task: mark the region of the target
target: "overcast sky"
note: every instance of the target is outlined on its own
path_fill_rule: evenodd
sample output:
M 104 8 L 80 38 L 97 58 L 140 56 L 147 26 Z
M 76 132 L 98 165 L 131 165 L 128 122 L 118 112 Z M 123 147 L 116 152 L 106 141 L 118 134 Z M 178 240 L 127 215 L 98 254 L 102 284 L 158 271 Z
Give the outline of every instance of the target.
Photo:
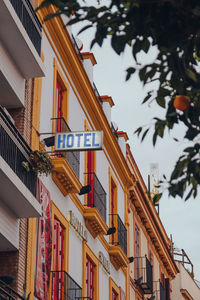
M 140 82 L 136 73 L 128 82 L 125 82 L 125 70 L 133 64 L 132 57 L 130 49 L 126 48 L 126 52 L 119 57 L 111 48 L 109 41 L 107 41 L 102 48 L 95 46 L 92 50 L 98 63 L 94 67 L 94 81 L 99 91 L 100 95 L 108 95 L 112 97 L 115 105 L 112 109 L 112 121 L 118 124 L 119 130 L 126 131 L 129 137 L 129 142 L 134 157 L 145 182 L 146 185 L 151 163 L 158 163 L 159 167 L 159 175 L 161 180 L 163 174 L 169 176 L 183 148 L 187 146 L 185 141 L 178 143 L 173 140 L 174 137 L 180 139 L 183 135 L 184 131 L 184 127 L 177 127 L 174 134 L 170 136 L 168 135 L 163 139 L 159 138 L 156 147 L 153 147 L 151 134 L 141 144 L 139 140 L 133 133 L 139 126 L 143 125 L 147 126 L 151 124 L 153 117 L 162 117 L 165 113 L 165 109 L 159 108 L 157 104 L 153 103 L 150 106 L 141 104 L 146 92 Z M 200 247 L 199 229 L 200 227 L 200 200 L 198 195 L 196 199 L 190 199 L 186 202 L 178 197 L 176 199 L 168 197 L 167 190 L 160 201 L 160 216 L 168 235 L 172 234 L 174 243 L 177 248 L 185 250 L 194 265 L 195 278 L 200 280 L 200 263 L 199 259 Z M 83 51 L 90 51 L 91 32 L 87 31 L 79 36 L 83 44 Z M 151 53 L 147 55 L 141 54 L 140 58 L 141 63 L 149 62 L 155 58 L 156 54 L 156 49 L 152 49 Z M 78 29 L 73 28 L 75 36 Z M 151 89 L 156 87 L 154 85 L 148 88 Z

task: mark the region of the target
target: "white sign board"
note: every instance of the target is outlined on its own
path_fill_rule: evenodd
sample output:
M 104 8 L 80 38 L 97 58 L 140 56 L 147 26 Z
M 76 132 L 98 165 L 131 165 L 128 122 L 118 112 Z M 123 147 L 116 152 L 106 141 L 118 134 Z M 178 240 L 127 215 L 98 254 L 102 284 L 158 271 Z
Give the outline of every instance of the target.
M 103 131 L 84 131 L 82 132 L 60 132 L 56 133 L 55 138 L 55 150 L 58 151 L 72 151 L 76 150 L 80 151 L 91 150 L 101 150 L 103 145 Z

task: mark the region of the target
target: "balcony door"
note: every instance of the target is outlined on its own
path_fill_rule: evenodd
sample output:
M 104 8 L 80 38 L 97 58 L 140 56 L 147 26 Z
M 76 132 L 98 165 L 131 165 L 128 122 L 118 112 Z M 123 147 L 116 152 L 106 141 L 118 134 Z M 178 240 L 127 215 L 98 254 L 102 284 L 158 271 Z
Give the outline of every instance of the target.
M 91 186 L 91 190 L 88 195 L 88 197 L 87 206 L 92 207 L 94 206 L 94 151 L 88 151 L 87 154 L 87 177 L 88 184 L 92 185 Z
M 63 280 L 64 282 L 63 274 L 64 273 L 60 271 L 63 271 L 64 253 L 64 247 L 63 243 L 64 237 L 64 229 L 60 221 L 56 219 L 54 219 L 54 236 L 53 255 L 53 283 L 52 281 L 53 287 L 53 292 L 52 299 L 55 300 L 62 300 L 63 298 Z
M 137 225 L 135 225 L 135 258 L 136 256 L 135 265 L 136 278 L 137 280 L 140 276 L 140 259 L 139 261 L 140 253 L 140 233 L 139 229 Z
M 116 189 L 116 185 L 112 179 L 111 180 L 110 197 L 110 201 L 111 201 L 110 205 L 111 223 L 111 227 L 115 227 L 116 229 L 116 233 L 111 235 L 111 244 L 113 244 L 113 245 L 118 242 L 117 234 L 118 230 L 117 225 L 117 201 L 116 194 L 117 190 Z
M 56 91 L 56 118 L 58 118 L 57 123 L 57 132 L 62 132 L 62 125 L 63 109 L 63 90 L 59 82 L 57 80 Z

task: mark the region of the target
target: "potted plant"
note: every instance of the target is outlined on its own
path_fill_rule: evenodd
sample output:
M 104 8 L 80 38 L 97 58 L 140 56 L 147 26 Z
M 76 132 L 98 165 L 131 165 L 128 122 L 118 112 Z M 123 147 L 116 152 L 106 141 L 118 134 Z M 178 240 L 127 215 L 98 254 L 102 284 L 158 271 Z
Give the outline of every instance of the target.
M 38 150 L 34 150 L 36 151 L 31 152 L 30 157 L 30 162 L 32 166 L 33 171 L 40 175 L 44 175 L 43 174 L 47 176 L 50 174 L 53 168 L 53 165 L 50 158 L 49 157 L 46 153 Z
M 38 150 L 37 150 L 30 152 L 30 163 L 27 161 L 23 161 L 21 165 L 27 172 L 29 172 L 31 168 L 31 166 L 33 171 L 40 175 L 44 175 L 48 176 L 51 172 L 53 168 L 53 165 L 50 158 L 49 157 L 46 153 Z

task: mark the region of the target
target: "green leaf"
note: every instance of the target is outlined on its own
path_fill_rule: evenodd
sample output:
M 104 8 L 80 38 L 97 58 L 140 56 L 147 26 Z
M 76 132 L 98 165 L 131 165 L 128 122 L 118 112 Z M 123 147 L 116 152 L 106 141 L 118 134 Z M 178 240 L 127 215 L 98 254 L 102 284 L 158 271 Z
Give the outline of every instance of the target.
M 143 42 L 142 45 L 142 50 L 146 53 L 147 53 L 150 47 L 150 43 L 147 37 Z
M 160 106 L 164 108 L 165 108 L 165 99 L 162 97 L 158 97 L 160 96 L 156 97 L 156 101 L 158 104 Z
M 146 129 L 142 136 L 141 141 L 142 142 L 146 136 L 149 130 L 149 129 L 150 128 Z
M 136 69 L 132 67 L 131 67 L 126 70 L 127 74 L 126 77 L 126 81 L 128 81 L 130 79 L 131 75 L 135 73 Z
M 138 127 L 134 132 L 135 135 L 137 132 L 138 137 L 139 136 L 142 130 L 142 127 Z
M 153 199 L 153 203 L 154 205 L 158 204 L 161 197 L 162 197 L 162 193 L 157 193 L 159 194 L 154 195 Z

